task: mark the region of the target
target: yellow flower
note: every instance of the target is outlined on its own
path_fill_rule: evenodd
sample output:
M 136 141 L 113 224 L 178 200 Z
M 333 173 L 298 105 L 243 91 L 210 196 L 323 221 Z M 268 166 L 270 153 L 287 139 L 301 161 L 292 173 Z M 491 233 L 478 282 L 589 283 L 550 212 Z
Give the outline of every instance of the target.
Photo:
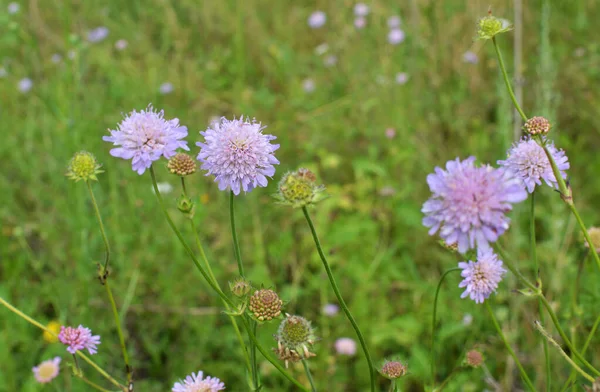
M 43 339 L 48 343 L 54 343 L 58 342 L 58 338 L 55 335 L 58 335 L 60 331 L 61 325 L 58 321 L 54 320 L 52 320 L 47 324 L 46 328 L 52 332 L 54 335 L 51 334 L 47 331 L 43 331 Z

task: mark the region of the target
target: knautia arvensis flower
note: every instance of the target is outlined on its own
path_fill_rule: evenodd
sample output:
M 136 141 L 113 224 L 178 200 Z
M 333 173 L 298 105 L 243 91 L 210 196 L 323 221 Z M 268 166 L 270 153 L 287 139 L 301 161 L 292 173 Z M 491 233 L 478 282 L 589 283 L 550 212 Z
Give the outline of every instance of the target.
M 32 368 L 36 381 L 43 384 L 48 383 L 58 376 L 60 370 L 60 366 L 61 358 L 56 356 L 55 358 L 41 362 L 38 366 Z
M 316 355 L 309 350 L 310 346 L 314 345 L 316 338 L 311 322 L 300 316 L 286 314 L 286 316 L 281 323 L 275 336 L 277 343 L 277 348 L 274 350 L 280 359 L 284 361 L 287 368 L 289 362 L 296 362 L 302 359 L 307 359 Z
M 100 335 L 92 335 L 91 330 L 80 325 L 77 328 L 61 326 L 61 330 L 58 336 L 60 342 L 67 346 L 67 351 L 72 354 L 74 354 L 80 350 L 87 349 L 90 354 L 97 354 L 97 345 L 100 344 Z
M 438 231 L 441 238 L 449 245 L 457 244 L 460 254 L 476 247 L 489 247 L 489 242 L 495 242 L 509 227 L 510 220 L 506 215 L 512 208 L 512 204 L 520 202 L 527 198 L 527 193 L 520 182 L 507 170 L 494 168 L 488 165 L 475 166 L 475 157 L 470 157 L 462 161 L 458 159 L 446 162 L 446 171 L 436 166 L 435 173 L 427 175 L 427 181 L 433 196 L 423 204 L 422 211 L 425 215 L 423 222 L 424 226 L 429 227 L 429 234 L 433 235 Z
M 245 279 L 241 277 L 239 277 L 234 280 L 234 282 L 229 282 L 230 291 L 237 297 L 240 298 L 244 297 L 249 293 L 252 288 L 250 283 Z
M 169 159 L 167 166 L 169 172 L 178 176 L 183 177 L 190 175 L 196 172 L 197 165 L 195 160 L 189 155 L 185 153 L 177 153 L 176 155 Z
M 141 175 L 149 168 L 153 162 L 163 157 L 168 159 L 174 156 L 179 148 L 189 151 L 185 138 L 188 134 L 187 127 L 180 125 L 177 118 L 166 120 L 164 116 L 164 111 L 156 111 L 150 104 L 146 109 L 138 112 L 134 110 L 126 116 L 118 125 L 116 130 L 109 130 L 112 135 L 103 137 L 104 141 L 112 142 L 116 147 L 110 150 L 110 155 L 132 161 L 132 169 Z
M 279 316 L 281 313 L 283 305 L 283 301 L 279 297 L 273 290 L 267 289 L 259 289 L 261 290 L 256 290 L 250 298 L 249 305 L 249 311 L 255 319 L 262 322 L 265 321 L 269 321 Z
M 503 264 L 493 252 L 491 248 L 483 249 L 479 248 L 477 254 L 477 261 L 459 262 L 458 267 L 462 269 L 461 276 L 464 278 L 458 286 L 466 289 L 462 294 L 461 298 L 469 297 L 477 303 L 483 303 L 497 288 L 504 275 L 507 271 L 503 268 Z
M 399 378 L 405 375 L 408 371 L 407 366 L 396 360 L 388 361 L 386 360 L 379 371 L 381 375 L 391 380 Z
M 301 168 L 296 171 L 286 173 L 282 178 L 278 186 L 278 193 L 274 195 L 280 204 L 284 204 L 289 205 L 295 208 L 300 208 L 314 204 L 326 197 L 324 185 L 316 185 L 316 177 L 309 169 Z
M 547 155 L 543 147 L 529 137 L 524 137 L 507 151 L 507 160 L 499 160 L 497 163 L 505 168 L 512 173 L 517 178 L 521 180 L 529 193 L 532 193 L 535 189 L 536 185 L 541 185 L 543 180 L 546 184 L 558 190 L 558 183 Z M 567 177 L 565 170 L 569 169 L 570 166 L 568 158 L 563 150 L 558 150 L 553 143 L 544 141 L 547 149 L 552 156 L 563 178 Z
M 185 379 L 175 383 L 172 389 L 172 392 L 216 392 L 224 390 L 225 386 L 223 382 L 219 379 L 215 377 L 209 377 L 211 376 L 204 377 L 203 372 L 199 370 L 199 372 L 188 375 Z
M 81 180 L 87 181 L 92 180 L 97 181 L 97 176 L 95 175 L 102 173 L 101 166 L 96 159 L 94 155 L 86 151 L 79 151 L 73 156 L 69 163 L 66 175 L 71 179 L 77 182 Z
M 486 40 L 491 39 L 498 34 L 506 32 L 511 30 L 512 28 L 509 23 L 504 23 L 504 21 L 491 15 L 491 10 L 488 16 L 481 18 L 478 22 L 477 38 L 479 39 Z
M 483 364 L 484 360 L 483 354 L 479 351 L 475 349 L 474 349 L 467 351 L 464 361 L 466 365 L 474 368 L 478 368 L 479 367 Z
M 275 172 L 275 165 L 280 163 L 275 157 L 274 152 L 279 148 L 279 144 L 270 144 L 277 137 L 261 132 L 265 127 L 255 120 L 251 120 L 242 118 L 230 120 L 223 117 L 218 121 L 213 122 L 208 129 L 200 134 L 204 136 L 205 141 L 196 143 L 201 149 L 196 159 L 202 162 L 201 168 L 207 171 L 207 175 L 214 175 L 220 190 L 231 189 L 236 196 L 242 191 L 247 192 L 258 186 L 266 187 L 268 182 L 267 177 L 272 177 Z
M 523 127 L 526 133 L 534 136 L 537 135 L 545 135 L 549 133 L 551 127 L 551 123 L 545 118 L 540 116 L 536 116 L 531 118 L 526 121 Z

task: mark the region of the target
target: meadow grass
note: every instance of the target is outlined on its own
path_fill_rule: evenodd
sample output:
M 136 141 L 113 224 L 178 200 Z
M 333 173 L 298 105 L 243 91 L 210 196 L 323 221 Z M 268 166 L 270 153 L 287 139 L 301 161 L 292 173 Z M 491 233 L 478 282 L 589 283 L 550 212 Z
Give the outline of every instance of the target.
M 213 116 L 256 116 L 278 140 L 280 165 L 270 185 L 238 198 L 236 208 L 241 249 L 249 280 L 275 289 L 287 303 L 285 311 L 312 319 L 320 338 L 309 365 L 318 386 L 327 391 L 366 391 L 369 383 L 364 356 L 342 357 L 333 349 L 336 338 L 356 336 L 342 313 L 328 318 L 321 307 L 335 301 L 301 212 L 276 205 L 271 197 L 282 174 L 303 165 L 313 170 L 332 196 L 310 211 L 341 289 L 378 363 L 395 356 L 408 363 L 409 373 L 400 383 L 403 391 L 420 391 L 430 383 L 429 348 L 433 296 L 440 275 L 462 259 L 443 249 L 421 224 L 421 206 L 429 194 L 425 176 L 454 157 L 476 155 L 483 163 L 502 159 L 513 140 L 512 108 L 499 73 L 492 45 L 473 42 L 476 21 L 492 6 L 497 16 L 513 19 L 511 1 L 372 1 L 366 28 L 354 29 L 351 1 L 137 1 L 73 2 L 30 0 L 11 16 L 1 7 L 0 65 L 8 72 L 0 81 L 1 140 L 0 145 L 0 295 L 37 320 L 88 326 L 103 338 L 96 360 L 120 380 L 125 376 L 112 314 L 96 274 L 96 263 L 103 261 L 103 244 L 85 186 L 64 177 L 70 156 L 83 149 L 93 152 L 106 170 L 93 185 L 113 249 L 111 282 L 123 322 L 138 391 L 168 391 L 176 380 L 200 369 L 225 381 L 229 391 L 247 391 L 243 360 L 229 319 L 220 312 L 221 303 L 195 269 L 160 214 L 148 173 L 138 177 L 126 162 L 109 156 L 109 145 L 101 140 L 130 111 L 151 104 L 188 126 L 192 147 Z M 571 183 L 586 225 L 599 225 L 600 108 L 600 46 L 592 39 L 600 8 L 593 0 L 563 1 L 542 0 L 523 3 L 523 91 L 525 111 L 552 119 L 554 139 L 569 154 Z M 538 254 L 545 291 L 576 346 L 581 346 L 598 313 L 600 297 L 596 266 L 590 261 L 579 267 L 585 252 L 574 220 L 549 187 L 538 193 L 537 222 Z M 446 390 L 477 391 L 496 385 L 510 391 L 521 381 L 483 306 L 459 299 L 458 276 L 449 276 L 442 289 L 438 311 L 437 374 L 441 381 L 473 346 L 484 351 L 486 368 L 457 374 Z M 64 354 L 64 346 L 45 343 L 39 330 L 1 308 L 0 313 L 0 392 L 52 390 L 36 383 L 30 369 L 46 358 Z M 222 288 L 238 274 L 229 231 L 228 194 L 219 191 L 211 178 L 195 175 L 187 183 L 196 203 L 199 232 Z M 509 276 L 492 301 L 497 317 L 538 389 L 545 390 L 544 355 L 533 321 L 539 317 L 537 303 L 510 291 L 520 286 Z M 512 212 L 513 226 L 502 241 L 514 256 L 527 260 L 527 205 Z M 178 225 L 192 244 L 193 234 L 176 208 L 180 182 L 158 163 L 157 177 L 175 188 L 165 198 Z M 260 371 L 267 391 L 294 390 L 269 363 L 260 358 Z M 407 40 L 396 47 L 387 43 L 387 17 L 398 14 Z M 561 386 L 571 369 L 556 351 L 550 350 L 555 383 Z M 328 13 L 325 27 L 311 31 L 305 21 L 316 8 Z M 275 347 L 275 324 L 259 327 L 259 338 L 266 347 Z M 85 32 L 102 25 L 111 31 L 103 42 L 87 43 Z M 87 391 L 88 386 L 68 376 L 68 368 L 60 375 L 66 391 Z M 314 49 L 325 41 L 338 62 L 328 68 Z M 498 41 L 511 65 L 512 34 Z M 25 94 L 17 90 L 18 80 L 31 77 L 33 88 Z M 600 360 L 597 336 L 589 347 L 588 359 Z M 466 64 L 461 57 L 469 49 L 478 55 L 478 64 Z M 295 364 L 290 372 L 308 386 L 301 364 Z M 313 79 L 316 89 L 309 94 L 301 88 L 305 79 Z M 163 96 L 158 86 L 171 81 L 174 91 Z M 398 72 L 409 74 L 406 85 L 394 82 Z M 120 38 L 129 42 L 121 52 L 113 45 Z M 579 290 L 576 305 L 571 297 L 575 281 Z M 531 265 L 522 265 L 523 272 L 533 276 Z M 63 58 L 58 64 L 50 60 L 56 52 Z M 394 138 L 386 138 L 387 127 L 395 130 Z M 548 321 L 545 329 L 557 336 Z M 379 376 L 379 389 L 388 386 Z

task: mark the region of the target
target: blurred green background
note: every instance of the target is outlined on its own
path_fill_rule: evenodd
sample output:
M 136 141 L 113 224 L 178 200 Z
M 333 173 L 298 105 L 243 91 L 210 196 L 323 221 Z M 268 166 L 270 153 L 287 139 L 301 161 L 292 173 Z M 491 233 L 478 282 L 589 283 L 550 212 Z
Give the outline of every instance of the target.
M 372 356 L 380 365 L 386 357 L 407 362 L 410 373 L 399 383 L 403 391 L 421 391 L 430 383 L 429 356 L 433 296 L 440 274 L 461 260 L 437 244 L 421 224 L 421 204 L 430 196 L 425 176 L 450 159 L 475 155 L 484 163 L 502 159 L 515 136 L 511 104 L 502 83 L 492 45 L 474 41 L 476 21 L 492 7 L 495 15 L 513 21 L 519 1 L 450 0 L 366 1 L 370 8 L 363 28 L 355 27 L 354 1 L 192 0 L 69 1 L 29 0 L 0 6 L 0 129 L 0 295 L 42 323 L 84 324 L 103 337 L 95 359 L 120 380 L 124 375 L 116 329 L 95 269 L 104 249 L 85 187 L 64 177 L 70 156 L 83 149 L 93 152 L 106 170 L 93 185 L 114 251 L 112 283 L 124 323 L 138 391 L 165 391 L 186 374 L 200 370 L 224 380 L 229 391 L 247 391 L 242 357 L 228 318 L 220 314 L 219 303 L 185 254 L 160 214 L 148 173 L 138 177 L 128 162 L 109 156 L 110 145 L 100 139 L 132 109 L 144 109 L 150 102 L 188 127 L 192 153 L 197 154 L 195 143 L 214 116 L 252 116 L 262 122 L 281 145 L 276 176 L 269 185 L 237 198 L 239 235 L 248 276 L 255 284 L 275 288 L 287 302 L 286 311 L 312 320 L 320 337 L 310 364 L 320 391 L 366 391 L 369 383 L 363 355 L 341 356 L 333 349 L 336 338 L 356 336 L 342 313 L 329 317 L 321 311 L 326 303 L 336 303 L 301 212 L 272 203 L 277 181 L 284 172 L 304 165 L 314 171 L 332 196 L 311 211 L 344 295 L 367 338 Z M 600 5 L 594 0 L 524 0 L 516 31 L 497 37 L 512 75 L 518 70 L 525 112 L 550 117 L 557 145 L 568 151 L 573 194 L 587 225 L 599 225 L 600 45 L 596 31 Z M 571 294 L 584 251 L 575 223 L 550 187 L 540 192 L 536 221 L 544 287 L 568 333 L 580 347 L 600 309 L 600 289 L 594 264 L 582 263 L 577 299 Z M 471 347 L 484 351 L 487 367 L 458 374 L 447 391 L 518 390 L 520 378 L 482 306 L 459 298 L 458 275 L 451 275 L 441 291 L 437 348 L 438 381 L 446 377 Z M 90 391 L 64 367 L 61 376 L 48 386 L 37 385 L 30 368 L 58 354 L 69 362 L 63 345 L 45 343 L 40 331 L 3 308 L 0 312 L 0 391 Z M 197 204 L 196 221 L 221 286 L 237 276 L 228 221 L 227 198 L 208 177 L 197 174 L 187 182 Z M 512 276 L 505 279 L 491 301 L 504 328 L 539 390 L 545 390 L 543 349 L 532 323 L 538 316 L 536 303 L 511 291 L 518 287 Z M 533 276 L 527 261 L 527 207 L 522 204 L 512 214 L 514 225 L 501 241 L 522 262 L 521 269 Z M 191 243 L 193 236 L 175 207 L 179 182 L 158 162 L 158 180 L 174 187 L 166 196 L 171 212 Z M 265 391 L 294 391 L 269 363 L 260 358 Z M 556 351 L 551 352 L 556 391 L 571 370 Z M 388 41 L 388 17 L 399 15 L 405 40 L 395 46 Z M 276 322 L 259 327 L 260 339 L 268 347 L 275 347 Z M 306 21 L 315 10 L 324 10 L 328 19 L 323 27 L 311 30 Z M 600 353 L 597 336 L 587 357 L 598 364 Z M 291 367 L 291 373 L 306 384 L 301 365 Z M 98 382 L 104 382 L 86 367 L 86 375 Z M 388 390 L 386 380 L 378 376 L 380 390 Z

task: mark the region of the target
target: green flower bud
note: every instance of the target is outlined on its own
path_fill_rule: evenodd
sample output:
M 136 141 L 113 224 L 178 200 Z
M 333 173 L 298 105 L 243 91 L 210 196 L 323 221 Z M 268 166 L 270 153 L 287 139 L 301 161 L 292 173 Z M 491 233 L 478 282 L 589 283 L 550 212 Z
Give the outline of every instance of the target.
M 188 197 L 184 195 L 182 195 L 178 200 L 177 207 L 179 211 L 187 215 L 192 216 L 193 216 L 194 204 L 192 200 Z
M 76 181 L 85 180 L 83 181 L 93 180 L 97 181 L 96 175 L 103 172 L 100 168 L 102 166 L 97 161 L 93 154 L 86 151 L 82 151 L 76 153 L 70 161 L 66 175 L 71 179 Z
M 486 40 L 491 39 L 498 34 L 509 31 L 513 28 L 508 21 L 499 19 L 491 15 L 491 10 L 489 15 L 479 20 L 478 25 L 477 38 L 479 39 Z
M 286 367 L 288 366 L 288 362 L 295 362 L 315 356 L 315 354 L 309 351 L 309 347 L 314 345 L 316 338 L 314 333 L 314 329 L 309 321 L 302 317 L 298 316 L 286 314 L 286 318 L 281 323 L 278 329 L 277 335 L 275 337 L 279 346 L 274 350 L 280 359 L 285 361 Z
M 250 292 L 251 288 L 251 287 L 250 283 L 243 278 L 239 277 L 241 278 L 237 278 L 234 282 L 230 282 L 229 284 L 230 290 L 235 296 L 241 298 L 245 296 Z
M 284 204 L 289 205 L 295 208 L 300 208 L 314 204 L 326 197 L 324 193 L 324 186 L 316 184 L 316 176 L 307 169 L 301 168 L 296 171 L 286 173 L 282 178 L 278 186 L 279 192 L 273 196 L 278 200 L 280 204 Z
M 391 380 L 399 378 L 403 376 L 407 373 L 407 366 L 403 364 L 399 361 L 387 361 L 387 359 L 379 371 L 383 376 Z

